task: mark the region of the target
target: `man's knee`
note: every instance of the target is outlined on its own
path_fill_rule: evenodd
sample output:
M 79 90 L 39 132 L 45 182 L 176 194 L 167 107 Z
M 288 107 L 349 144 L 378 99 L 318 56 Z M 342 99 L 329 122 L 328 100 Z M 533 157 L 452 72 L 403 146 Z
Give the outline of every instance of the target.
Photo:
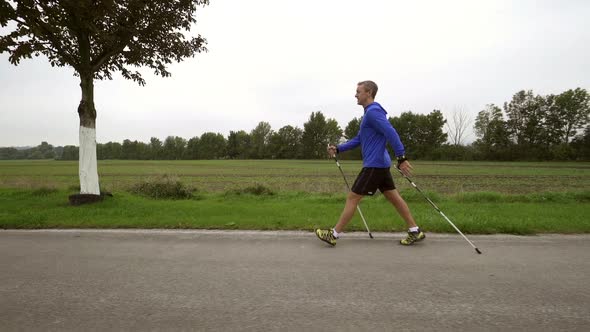
M 403 201 L 403 199 L 397 190 L 398 189 L 394 189 L 392 190 L 388 190 L 383 192 L 384 195 L 390 202 Z
M 363 198 L 363 196 L 355 193 L 351 191 L 348 193 L 347 200 L 351 201 L 358 202 Z

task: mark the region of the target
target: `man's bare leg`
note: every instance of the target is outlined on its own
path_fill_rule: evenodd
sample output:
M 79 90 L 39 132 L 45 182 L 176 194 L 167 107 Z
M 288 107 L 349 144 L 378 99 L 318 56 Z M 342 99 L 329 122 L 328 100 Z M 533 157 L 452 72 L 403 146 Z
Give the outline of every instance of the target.
M 413 227 L 417 227 L 417 226 L 408 206 L 397 190 L 396 188 L 392 190 L 388 190 L 382 193 L 387 199 L 396 209 L 400 215 L 404 220 L 409 228 Z
M 343 232 L 346 225 L 349 223 L 353 216 L 357 207 L 363 196 L 355 193 L 351 191 L 347 196 L 347 199 L 339 220 L 337 224 L 334 228 L 337 233 Z

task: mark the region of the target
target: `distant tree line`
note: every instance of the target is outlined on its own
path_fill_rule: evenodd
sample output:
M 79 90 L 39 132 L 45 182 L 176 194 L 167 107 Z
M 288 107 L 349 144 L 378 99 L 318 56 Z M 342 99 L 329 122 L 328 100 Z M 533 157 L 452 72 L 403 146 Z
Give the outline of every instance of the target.
M 503 109 L 491 103 L 478 113 L 473 128 L 477 138 L 472 144 L 462 145 L 456 134 L 463 132 L 464 128 L 451 128 L 439 109 L 424 115 L 407 111 L 389 119 L 405 145 L 407 154 L 411 159 L 444 160 L 590 160 L 590 97 L 585 89 L 578 88 L 556 95 L 534 95 L 532 91 L 521 91 L 515 94 L 510 102 L 504 103 Z M 357 135 L 362 118 L 353 118 L 343 130 L 335 119 L 328 119 L 319 111 L 312 113 L 302 128 L 287 125 L 275 131 L 268 122 L 260 122 L 250 133 L 243 130 L 231 131 L 227 137 L 219 133 L 207 132 L 189 139 L 171 135 L 163 141 L 153 136 L 148 143 L 126 139 L 122 143 L 112 142 L 97 144 L 97 159 L 158 160 L 233 159 L 327 159 L 326 148 L 327 143 L 337 143 L 351 138 Z M 0 159 L 39 159 L 78 160 L 78 146 L 55 147 L 43 141 L 39 146 L 30 149 L 0 148 Z M 358 149 L 342 154 L 343 159 L 361 159 L 361 153 Z M 446 124 L 449 132 L 454 134 L 450 143 L 444 129 Z
M 515 94 L 510 102 L 504 103 L 503 111 L 497 106 L 493 104 L 487 105 L 486 109 L 479 112 L 475 122 L 474 129 L 478 138 L 473 144 L 473 149 L 479 154 L 481 159 L 500 160 L 561 160 L 590 159 L 590 129 L 589 125 L 590 107 L 590 98 L 588 92 L 584 89 L 578 88 L 574 90 L 568 90 L 558 95 L 534 95 L 532 91 L 521 91 Z

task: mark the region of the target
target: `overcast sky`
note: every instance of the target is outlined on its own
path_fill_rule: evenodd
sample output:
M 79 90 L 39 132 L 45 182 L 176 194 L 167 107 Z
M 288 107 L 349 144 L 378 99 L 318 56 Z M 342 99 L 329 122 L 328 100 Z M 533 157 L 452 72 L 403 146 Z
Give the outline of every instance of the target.
M 275 131 L 286 125 L 302 127 L 312 112 L 321 111 L 326 117 L 336 119 L 343 129 L 351 119 L 363 115 L 354 98 L 356 83 L 362 80 L 374 80 L 380 87 L 376 98 L 393 117 L 406 110 L 426 114 L 437 108 L 449 117 L 455 109 L 465 109 L 472 119 L 489 103 L 501 105 L 519 90 L 532 90 L 538 94 L 558 93 L 578 87 L 590 89 L 590 1 L 542 1 L 536 0 L 496 1 L 296 0 L 211 0 L 211 5 L 198 10 L 195 30 L 208 40 L 208 52 L 171 66 L 172 78 L 155 77 L 145 70 L 146 87 L 141 87 L 117 74 L 112 81 L 96 81 L 95 102 L 97 110 L 97 142 L 102 143 L 127 139 L 149 142 L 150 137 L 180 136 L 188 139 L 208 131 L 228 134 L 230 130 L 251 130 L 261 121 L 269 122 Z M 79 118 L 76 110 L 81 96 L 78 79 L 70 68 L 52 68 L 44 57 L 22 61 L 18 68 L 9 63 L 7 54 L 0 54 L 0 146 L 34 146 L 46 141 L 54 145 L 78 145 Z

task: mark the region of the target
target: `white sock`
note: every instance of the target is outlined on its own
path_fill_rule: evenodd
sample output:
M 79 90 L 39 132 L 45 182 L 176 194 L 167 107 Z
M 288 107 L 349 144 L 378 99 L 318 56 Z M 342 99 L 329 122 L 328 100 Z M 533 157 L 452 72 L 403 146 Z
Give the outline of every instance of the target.
M 335 229 L 332 229 L 333 236 L 336 238 L 339 238 L 340 233 L 336 232 Z
M 417 227 L 413 227 L 409 228 L 409 231 L 412 232 L 417 232 L 419 231 L 419 227 L 415 226 Z

